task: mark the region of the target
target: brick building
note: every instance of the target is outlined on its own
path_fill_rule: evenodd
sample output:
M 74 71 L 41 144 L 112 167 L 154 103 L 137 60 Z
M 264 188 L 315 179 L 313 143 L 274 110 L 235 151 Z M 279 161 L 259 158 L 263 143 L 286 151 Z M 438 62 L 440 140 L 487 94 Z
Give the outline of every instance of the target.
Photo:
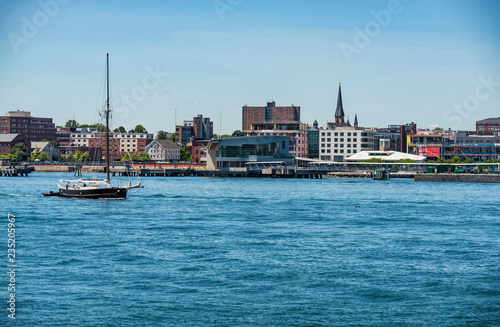
M 0 133 L 21 133 L 25 135 L 29 141 L 41 141 L 44 139 L 51 141 L 57 139 L 55 126 L 53 122 L 52 118 L 43 118 L 31 116 L 31 112 L 18 110 L 16 111 L 10 111 L 4 116 L 0 116 Z
M 477 121 L 476 122 L 476 132 L 479 134 L 485 135 L 492 134 L 496 132 L 500 132 L 500 117 L 496 118 L 489 118 Z
M 270 123 L 300 123 L 300 107 L 298 106 L 277 107 L 274 101 L 266 103 L 268 104 L 265 107 L 245 106 L 242 107 L 242 131 L 247 131 L 251 130 L 251 124 Z
M 12 148 L 14 146 L 18 143 L 24 143 L 28 149 L 29 150 L 31 145 L 27 138 L 25 134 L 19 133 L 7 133 L 3 134 L 0 134 L 0 155 L 4 155 L 5 156 L 9 155 Z M 29 152 L 28 155 L 29 157 Z

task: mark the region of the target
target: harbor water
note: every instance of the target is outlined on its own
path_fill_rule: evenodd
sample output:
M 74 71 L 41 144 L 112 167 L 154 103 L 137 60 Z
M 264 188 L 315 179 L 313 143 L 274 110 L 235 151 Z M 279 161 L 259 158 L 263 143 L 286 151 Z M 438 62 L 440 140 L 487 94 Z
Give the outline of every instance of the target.
M 0 184 L 2 270 L 0 274 L 1 326 L 380 326 L 500 326 L 500 236 L 499 185 L 474 183 L 427 183 L 404 179 L 377 181 L 369 179 L 269 179 L 255 178 L 143 177 L 144 189 L 132 190 L 127 200 L 42 197 L 41 192 L 57 191 L 56 182 L 71 175 L 52 173 L 33 173 L 28 177 L 1 177 Z M 9 318 L 8 219 L 8 214 L 15 215 L 15 319 Z M 126 184 L 128 178 L 115 178 Z

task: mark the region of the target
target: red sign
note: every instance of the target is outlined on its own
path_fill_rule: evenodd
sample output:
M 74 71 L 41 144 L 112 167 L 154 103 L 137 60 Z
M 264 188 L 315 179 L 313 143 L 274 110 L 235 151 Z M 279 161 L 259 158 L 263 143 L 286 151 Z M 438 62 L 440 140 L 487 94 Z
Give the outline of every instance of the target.
M 427 157 L 432 157 L 439 158 L 440 156 L 440 152 L 441 148 L 439 147 L 429 147 L 423 146 L 418 148 L 418 155 L 424 156 Z

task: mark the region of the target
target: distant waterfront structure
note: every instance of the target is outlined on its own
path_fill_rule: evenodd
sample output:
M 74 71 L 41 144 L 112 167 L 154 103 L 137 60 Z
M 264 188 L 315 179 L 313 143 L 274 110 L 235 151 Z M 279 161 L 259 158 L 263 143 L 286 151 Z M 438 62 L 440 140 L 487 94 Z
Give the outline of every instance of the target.
M 245 163 L 269 162 L 284 163 L 291 163 L 293 158 L 289 153 L 289 137 L 285 135 L 267 135 L 265 136 L 250 136 L 216 139 L 212 139 L 207 146 L 207 169 L 213 169 L 218 168 L 223 169 L 242 168 L 246 168 Z
M 251 130 L 251 124 L 276 123 L 300 123 L 300 106 L 285 106 L 277 107 L 275 101 L 267 102 L 266 107 L 250 106 L 244 105 L 242 108 L 242 131 L 246 132 Z
M 151 159 L 157 161 L 178 162 L 180 159 L 180 148 L 177 144 L 170 140 L 154 140 L 146 146 L 145 149 Z
M 18 110 L 16 111 L 10 111 L 4 116 L 0 116 L 0 133 L 21 133 L 25 135 L 29 141 L 43 141 L 43 139 L 50 141 L 57 139 L 55 126 L 52 118 L 33 117 L 29 111 L 24 111 Z

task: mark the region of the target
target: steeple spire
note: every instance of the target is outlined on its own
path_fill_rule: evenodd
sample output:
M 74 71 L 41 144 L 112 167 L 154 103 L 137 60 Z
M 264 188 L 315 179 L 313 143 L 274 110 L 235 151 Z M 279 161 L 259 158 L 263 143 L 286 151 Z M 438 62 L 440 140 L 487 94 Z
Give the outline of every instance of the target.
M 335 113 L 335 123 L 344 123 L 344 116 L 345 116 L 343 108 L 341 92 L 341 82 L 339 78 L 339 89 L 338 94 L 337 105 Z
M 358 127 L 357 113 L 356 115 L 355 113 L 354 127 Z

